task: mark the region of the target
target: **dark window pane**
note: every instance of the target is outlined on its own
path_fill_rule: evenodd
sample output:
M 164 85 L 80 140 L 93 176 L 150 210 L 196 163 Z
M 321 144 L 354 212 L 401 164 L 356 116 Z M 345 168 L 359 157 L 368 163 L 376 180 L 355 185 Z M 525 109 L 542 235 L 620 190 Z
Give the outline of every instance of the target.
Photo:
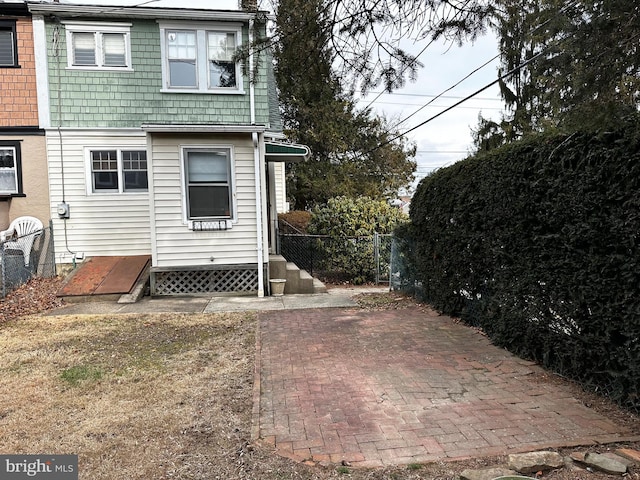
M 148 186 L 147 171 L 124 171 L 124 191 L 143 190 L 147 190 Z
M 222 61 L 210 61 L 210 80 L 212 88 L 219 87 L 236 87 L 236 72 L 235 63 Z
M 0 30 L 0 66 L 14 66 L 15 59 L 14 56 L 14 35 L 12 30 Z
M 231 215 L 229 199 L 229 189 L 225 186 L 189 186 L 189 202 L 190 218 L 227 217 L 228 219 Z
M 13 168 L 15 164 L 14 161 L 14 153 L 13 149 L 0 149 L 0 167 L 5 168 Z
M 113 172 L 94 172 L 94 190 L 118 190 L 118 177 L 117 170 Z

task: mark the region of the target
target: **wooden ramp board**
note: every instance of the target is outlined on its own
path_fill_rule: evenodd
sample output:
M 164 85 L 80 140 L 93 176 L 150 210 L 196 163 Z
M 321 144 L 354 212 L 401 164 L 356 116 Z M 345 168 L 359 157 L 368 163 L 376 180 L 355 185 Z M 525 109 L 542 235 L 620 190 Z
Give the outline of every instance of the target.
M 131 289 L 150 260 L 150 256 L 137 256 L 99 257 L 88 258 L 71 276 L 64 286 L 58 291 L 58 296 L 80 296 L 128 293 Z
M 94 294 L 98 295 L 111 294 L 122 294 L 129 293 L 142 272 L 150 260 L 150 256 L 126 256 L 119 259 L 103 281 L 96 289 Z

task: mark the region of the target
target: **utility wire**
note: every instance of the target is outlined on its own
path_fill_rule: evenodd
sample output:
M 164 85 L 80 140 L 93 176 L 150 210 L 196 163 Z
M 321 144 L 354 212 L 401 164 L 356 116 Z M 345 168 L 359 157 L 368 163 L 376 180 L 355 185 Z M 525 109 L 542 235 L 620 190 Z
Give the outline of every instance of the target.
M 478 67 L 473 70 L 457 82 L 446 89 L 440 94 L 435 96 L 428 102 L 400 121 L 395 124 L 392 128 L 395 129 L 401 125 L 438 99 L 444 94 L 448 92 L 458 86 L 470 77 L 500 57 L 500 54 L 498 54 L 493 57 Z
M 498 76 L 495 80 L 468 96 L 463 98 L 451 106 L 442 111 L 403 133 L 398 134 L 369 151 L 369 153 L 378 149 L 398 139 L 435 119 L 472 98 L 496 84 L 501 80 L 510 76 L 542 55 L 549 47 L 549 44 L 532 57 L 513 68 L 504 74 Z M 473 74 L 500 56 L 500 53 L 476 69 L 452 86 L 443 91 L 442 94 L 436 96 L 416 111 L 404 119 L 395 124 L 394 128 L 400 125 L 437 99 L 441 95 L 449 91 Z M 549 19 L 529 31 L 529 35 L 543 27 L 552 20 Z M 564 6 L 559 12 L 562 13 L 571 7 L 577 4 L 577 0 Z M 566 37 L 555 42 L 556 46 L 566 40 Z
M 434 115 L 426 120 L 402 133 L 396 135 L 375 147 L 366 153 L 370 153 L 379 149 L 434 120 L 449 111 L 455 108 L 496 84 L 500 81 L 510 76 L 540 57 L 547 49 L 548 47 L 539 52 L 529 59 L 525 61 L 503 74 L 498 76 L 495 80 L 477 90 L 449 107 Z
M 405 92 L 369 92 L 373 94 L 381 93 L 386 95 L 397 96 L 422 97 L 435 97 L 437 96 L 432 94 L 409 93 Z M 439 94 L 441 95 L 437 95 L 439 98 L 452 99 L 460 99 L 464 97 L 460 96 L 450 95 L 445 95 Z M 476 100 L 497 101 L 502 101 L 501 99 L 492 97 L 476 97 Z

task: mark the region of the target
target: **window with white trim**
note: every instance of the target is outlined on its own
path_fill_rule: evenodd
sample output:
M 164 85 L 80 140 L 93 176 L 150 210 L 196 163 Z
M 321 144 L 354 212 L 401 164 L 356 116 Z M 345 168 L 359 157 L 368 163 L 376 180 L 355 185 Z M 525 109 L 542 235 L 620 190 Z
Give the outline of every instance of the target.
M 108 69 L 119 70 L 132 69 L 130 49 L 130 24 L 96 24 L 66 23 L 67 51 L 68 67 L 84 69 Z
M 99 193 L 148 192 L 147 158 L 145 150 L 111 149 L 89 150 L 90 175 L 91 179 L 91 192 Z
M 240 92 L 242 88 L 242 82 L 240 66 L 233 58 L 236 50 L 241 45 L 241 26 L 220 26 L 216 25 L 209 28 L 189 28 L 189 26 L 164 24 L 160 26 L 162 41 L 163 63 L 163 85 L 167 90 L 200 93 Z
M 187 220 L 217 220 L 233 218 L 233 192 L 231 148 L 186 147 L 182 150 L 184 171 L 186 211 Z
M 22 194 L 21 161 L 20 143 L 11 141 L 7 142 L 0 142 L 0 196 L 15 195 Z
M 0 20 L 0 67 L 18 67 L 16 33 L 16 22 L 14 21 Z

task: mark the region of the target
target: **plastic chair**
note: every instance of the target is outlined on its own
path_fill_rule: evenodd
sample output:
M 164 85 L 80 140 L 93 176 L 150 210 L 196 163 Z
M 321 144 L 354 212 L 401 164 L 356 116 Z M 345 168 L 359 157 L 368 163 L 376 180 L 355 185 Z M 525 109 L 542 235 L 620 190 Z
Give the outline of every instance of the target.
M 35 240 L 43 231 L 43 223 L 37 218 L 29 216 L 24 216 L 16 218 L 12 221 L 8 229 L 0 232 L 0 240 L 3 250 L 19 250 L 23 252 L 25 268 L 29 266 L 31 251 Z

